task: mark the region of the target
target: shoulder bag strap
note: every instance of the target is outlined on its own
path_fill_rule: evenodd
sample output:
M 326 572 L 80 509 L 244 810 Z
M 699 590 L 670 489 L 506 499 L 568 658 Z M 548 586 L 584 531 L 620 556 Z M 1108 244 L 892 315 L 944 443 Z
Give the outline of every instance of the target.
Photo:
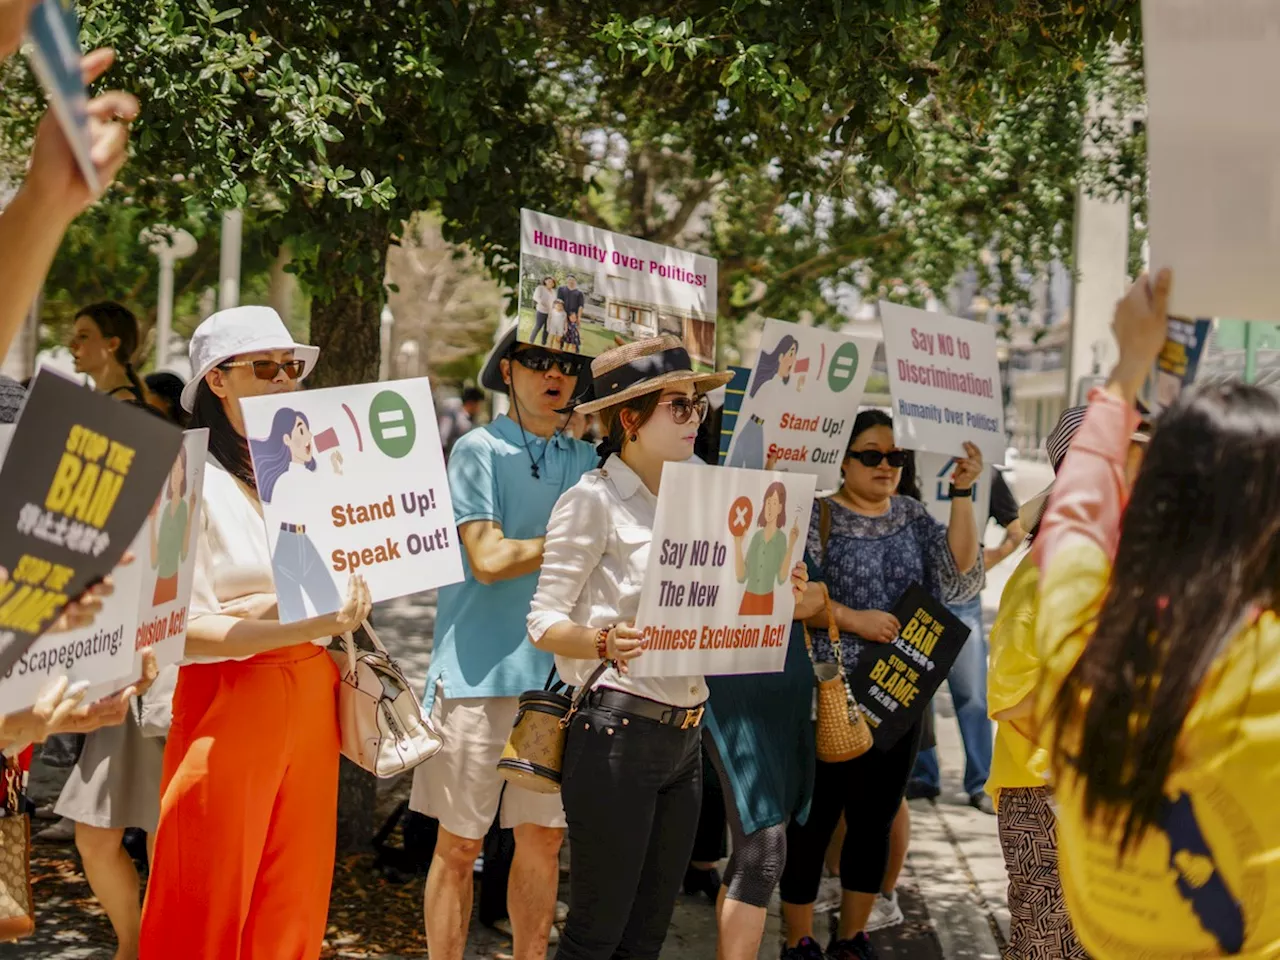
M 825 583 L 819 583 L 822 594 L 824 607 L 827 617 L 829 639 L 836 657 L 836 661 L 843 671 L 843 662 L 840 645 L 840 633 L 835 618 L 828 587 Z M 812 662 L 813 656 L 813 647 L 808 624 L 802 621 L 802 625 L 805 643 Z
M 826 557 L 826 549 L 830 534 L 832 521 L 830 505 L 827 498 L 821 498 L 819 502 L 819 538 L 822 554 L 821 562 L 825 565 Z

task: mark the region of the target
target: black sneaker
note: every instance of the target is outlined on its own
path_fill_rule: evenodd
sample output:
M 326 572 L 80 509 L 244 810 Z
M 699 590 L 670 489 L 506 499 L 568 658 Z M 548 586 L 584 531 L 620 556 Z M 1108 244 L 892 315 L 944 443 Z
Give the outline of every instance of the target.
M 782 947 L 780 960 L 830 960 L 813 938 L 805 937 L 793 948 Z
M 835 940 L 828 946 L 827 957 L 831 960 L 879 960 L 879 956 L 865 932 L 860 932 L 854 938 L 846 940 Z
M 905 792 L 906 800 L 918 800 L 923 799 L 932 801 L 937 799 L 941 793 L 940 789 L 918 779 L 913 779 L 908 782 Z

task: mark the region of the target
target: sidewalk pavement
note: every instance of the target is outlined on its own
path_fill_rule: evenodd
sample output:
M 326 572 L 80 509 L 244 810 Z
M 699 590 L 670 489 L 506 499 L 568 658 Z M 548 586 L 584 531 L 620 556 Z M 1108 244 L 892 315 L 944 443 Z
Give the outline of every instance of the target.
M 937 738 L 944 790 L 938 802 L 912 801 L 912 840 L 908 863 L 898 891 L 908 922 L 872 936 L 883 960 L 998 960 L 1008 936 L 1007 881 L 994 818 L 968 807 L 962 786 L 963 750 L 946 685 L 935 700 L 938 708 Z M 34 938 L 4 948 L 3 956 L 17 960 L 110 960 L 110 928 L 80 877 L 73 846 L 49 852 L 36 888 L 37 907 L 45 917 Z M 355 888 L 341 903 L 342 869 L 335 881 L 334 929 L 325 958 L 383 958 L 387 960 L 426 960 L 425 940 L 420 932 L 422 879 L 396 886 L 374 877 L 375 889 Z M 379 605 L 374 627 L 417 689 L 425 682 L 435 615 L 435 595 L 422 594 Z M 715 956 L 715 912 L 705 898 L 680 895 L 661 960 L 709 960 Z M 417 949 L 386 952 L 359 933 L 338 934 L 336 929 L 367 928 L 394 913 L 397 925 L 417 925 Z M 465 960 L 503 960 L 510 957 L 510 939 L 474 923 Z M 984 624 L 989 630 L 1003 587 L 1021 557 L 1021 551 L 991 572 L 983 594 Z M 1046 465 L 1022 462 L 1014 487 L 1020 502 L 1041 490 L 1053 475 Z M 777 958 L 782 932 L 776 893 L 759 959 Z M 36 792 L 51 801 L 66 774 L 37 770 Z M 381 807 L 408 793 L 406 781 L 380 784 Z M 819 901 L 838 902 L 839 881 L 826 877 Z M 825 936 L 828 917 L 819 918 L 818 932 Z M 48 847 L 37 841 L 38 854 Z M 560 898 L 568 899 L 563 883 Z

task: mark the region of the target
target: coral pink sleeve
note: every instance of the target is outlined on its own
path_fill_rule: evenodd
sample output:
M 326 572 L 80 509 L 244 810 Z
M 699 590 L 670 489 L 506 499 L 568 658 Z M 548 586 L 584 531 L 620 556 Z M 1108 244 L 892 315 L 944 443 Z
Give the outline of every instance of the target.
M 1096 545 L 1108 559 L 1113 558 L 1119 537 L 1120 521 L 1127 495 L 1124 471 L 1131 436 L 1139 421 L 1137 412 L 1114 395 L 1100 388 L 1094 388 L 1090 394 L 1089 408 L 1057 476 L 1035 545 L 1036 564 L 1044 571 L 1063 544 L 1079 536 Z

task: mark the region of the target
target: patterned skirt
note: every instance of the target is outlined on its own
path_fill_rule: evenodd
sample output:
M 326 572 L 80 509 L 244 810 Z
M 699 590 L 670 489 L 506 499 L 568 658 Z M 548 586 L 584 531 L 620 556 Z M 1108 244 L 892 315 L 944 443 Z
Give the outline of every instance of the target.
M 1088 955 L 1075 934 L 1065 903 L 1059 874 L 1055 816 L 1049 801 L 1047 787 L 1000 789 L 998 815 L 999 835 L 1009 878 L 1010 942 L 1005 960 L 1087 960 Z

